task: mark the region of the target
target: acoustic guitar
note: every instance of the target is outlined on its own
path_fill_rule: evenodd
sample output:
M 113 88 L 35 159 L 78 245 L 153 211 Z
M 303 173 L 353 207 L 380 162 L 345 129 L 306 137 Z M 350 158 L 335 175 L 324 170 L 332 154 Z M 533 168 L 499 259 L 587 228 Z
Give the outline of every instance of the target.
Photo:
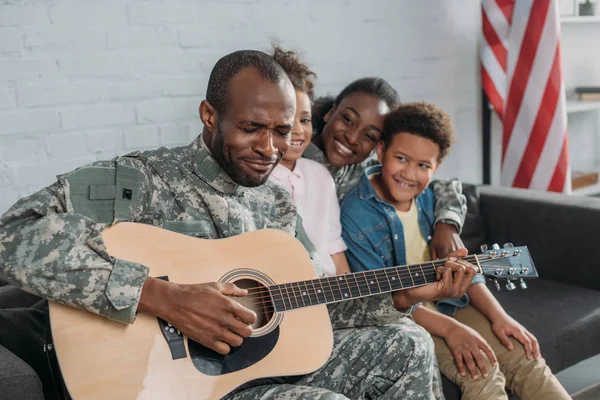
M 132 325 L 117 323 L 84 311 L 54 303 L 50 303 L 50 319 L 55 350 L 67 390 L 74 400 L 113 399 L 219 399 L 246 382 L 259 378 L 307 374 L 318 369 L 327 361 L 333 347 L 333 333 L 326 304 L 338 302 L 424 285 L 436 281 L 435 267 L 443 264 L 445 260 L 402 266 L 325 278 L 317 278 L 308 254 L 300 242 L 283 231 L 266 229 L 220 240 L 199 239 L 147 225 L 132 223 L 120 223 L 102 232 L 109 252 L 114 257 L 144 264 L 150 268 L 150 275 L 179 283 L 232 282 L 249 290 L 248 296 L 236 299 L 259 315 L 253 334 L 228 354 L 223 356 L 184 336 L 166 321 L 140 313 Z M 524 278 L 538 277 L 527 247 L 509 247 L 502 249 L 496 247 L 481 254 L 464 257 L 478 268 L 479 272 L 494 279 L 507 279 L 508 289 L 514 288 L 514 280 L 525 286 Z

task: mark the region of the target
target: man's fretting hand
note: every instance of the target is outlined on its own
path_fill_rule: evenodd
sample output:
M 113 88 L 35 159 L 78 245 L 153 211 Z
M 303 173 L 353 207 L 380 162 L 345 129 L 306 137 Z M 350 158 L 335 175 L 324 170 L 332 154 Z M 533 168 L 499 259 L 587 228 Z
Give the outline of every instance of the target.
M 236 347 L 241 345 L 244 339 L 252 334 L 252 325 L 256 320 L 256 314 L 231 298 L 246 296 L 248 292 L 230 283 L 177 284 L 149 277 L 145 282 L 140 299 L 138 311 L 148 313 L 159 317 L 169 322 L 185 335 L 203 345 L 221 354 L 228 354 L 232 346 Z
M 439 280 L 434 283 L 415 288 L 400 290 L 393 293 L 394 306 L 398 309 L 406 309 L 417 303 L 422 302 L 434 301 L 449 298 L 457 298 L 463 296 L 472 280 L 476 274 L 477 270 L 473 265 L 459 258 L 467 255 L 467 250 L 463 248 L 450 253 L 448 259 L 443 266 L 436 269 L 436 278 Z

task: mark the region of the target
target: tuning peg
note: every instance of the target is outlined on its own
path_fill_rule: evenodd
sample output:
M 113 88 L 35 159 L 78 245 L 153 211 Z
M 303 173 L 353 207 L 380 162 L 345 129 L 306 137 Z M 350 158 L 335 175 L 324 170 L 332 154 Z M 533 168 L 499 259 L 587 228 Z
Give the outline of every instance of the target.
M 520 286 L 522 290 L 526 290 L 528 287 L 524 279 L 522 277 L 520 280 Z
M 480 247 L 481 252 L 483 253 L 487 251 L 488 250 L 488 246 L 486 244 L 482 244 Z
M 499 282 L 498 283 L 497 279 L 493 278 L 492 280 L 494 284 L 497 291 L 501 291 L 501 286 Z
M 510 248 L 514 248 L 514 247 L 513 243 L 509 242 L 508 242 L 504 244 L 503 243 L 503 248 L 507 249 Z
M 507 289 L 507 290 L 511 291 L 515 289 L 516 287 L 514 283 L 512 282 L 513 281 L 507 280 L 506 285 L 505 285 Z
M 499 250 L 500 248 L 500 246 L 496 243 L 495 242 L 492 246 L 492 249 L 495 250 Z

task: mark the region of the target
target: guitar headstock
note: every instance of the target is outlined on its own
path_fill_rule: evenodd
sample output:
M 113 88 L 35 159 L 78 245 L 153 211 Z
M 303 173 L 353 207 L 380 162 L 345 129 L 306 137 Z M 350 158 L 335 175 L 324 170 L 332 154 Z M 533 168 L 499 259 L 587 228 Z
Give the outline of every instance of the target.
M 501 291 L 501 285 L 498 279 L 506 279 L 505 288 L 513 291 L 516 287 L 514 281 L 519 281 L 519 286 L 523 289 L 527 289 L 526 279 L 538 278 L 538 274 L 533 261 L 527 247 L 523 246 L 516 247 L 509 243 L 505 243 L 502 249 L 495 243 L 490 250 L 486 245 L 481 246 L 482 253 L 477 256 L 483 275 L 492 280 L 497 290 Z

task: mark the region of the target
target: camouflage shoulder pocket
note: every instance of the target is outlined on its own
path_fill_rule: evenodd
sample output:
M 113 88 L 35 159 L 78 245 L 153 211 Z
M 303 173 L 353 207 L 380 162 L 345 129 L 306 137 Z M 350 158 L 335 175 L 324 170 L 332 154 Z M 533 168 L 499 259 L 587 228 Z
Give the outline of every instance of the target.
M 111 223 L 116 220 L 125 221 L 132 221 L 137 210 L 143 206 L 143 199 L 147 196 L 145 185 L 146 177 L 142 171 L 130 166 L 116 164 L 112 166 L 104 166 L 92 165 L 83 167 L 65 175 L 64 179 L 68 181 L 70 190 L 70 197 L 73 208 L 76 213 L 83 215 L 99 223 Z

